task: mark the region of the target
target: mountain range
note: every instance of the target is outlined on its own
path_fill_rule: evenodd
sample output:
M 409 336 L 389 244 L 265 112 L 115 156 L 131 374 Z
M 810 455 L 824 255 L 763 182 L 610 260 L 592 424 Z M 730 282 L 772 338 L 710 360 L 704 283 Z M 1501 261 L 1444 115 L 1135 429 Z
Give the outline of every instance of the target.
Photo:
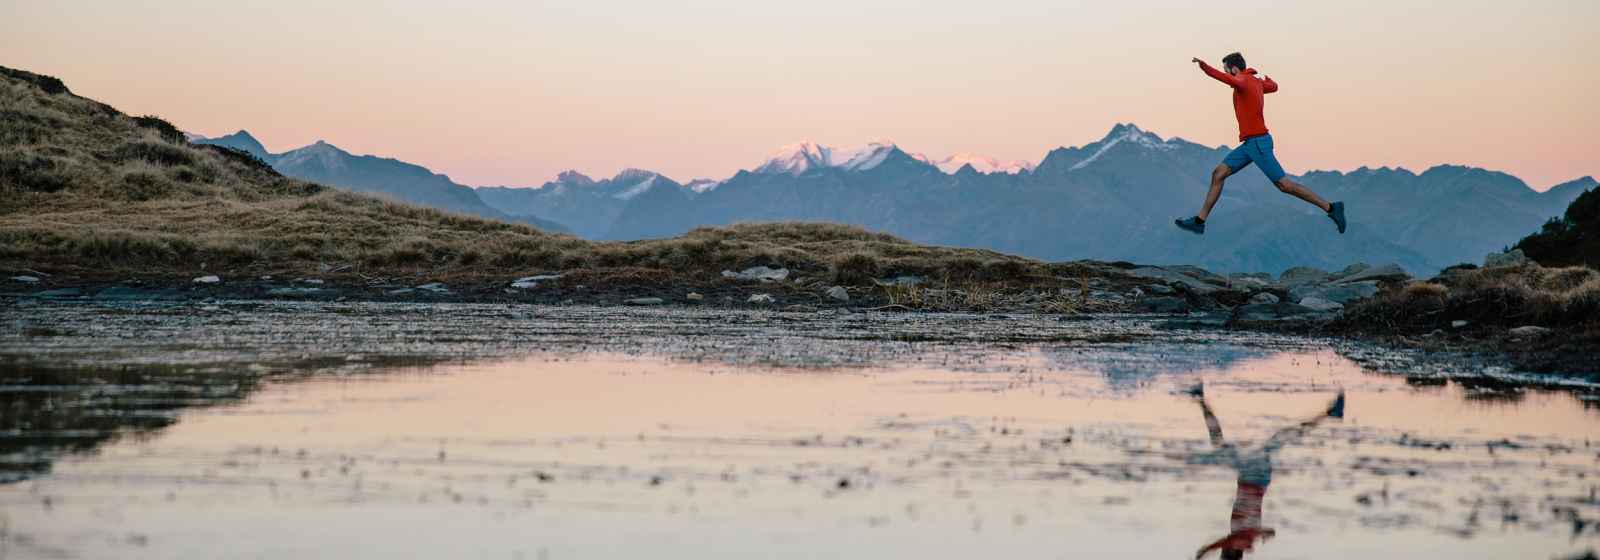
M 271 153 L 250 133 L 242 130 L 232 134 L 211 138 L 189 134 L 190 143 L 216 145 L 237 149 L 253 155 L 284 175 L 359 192 L 377 194 L 405 202 L 494 219 L 525 223 L 547 231 L 564 232 L 569 231 L 561 224 L 528 215 L 511 215 L 484 203 L 475 189 L 452 182 L 448 176 L 434 173 L 426 168 L 394 159 L 352 154 L 323 141 L 278 154 Z
M 1037 163 L 1003 162 L 967 153 L 936 160 L 883 140 L 846 150 L 804 141 L 778 149 L 765 160 L 726 179 L 679 182 L 654 172 L 632 169 L 598 180 L 572 170 L 535 187 L 464 187 L 420 167 L 395 160 L 351 155 L 323 142 L 281 154 L 270 154 L 246 132 L 200 141 L 233 147 L 255 154 L 286 175 L 473 214 L 514 219 L 592 239 L 629 240 L 675 236 L 702 225 L 794 220 L 848 223 L 890 233 L 921 243 L 991 249 L 1048 260 L 1091 258 L 1159 264 L 1194 264 L 1218 271 L 1279 271 L 1292 266 L 1342 267 L 1352 262 L 1395 262 L 1420 275 L 1460 262 L 1475 262 L 1531 233 L 1597 182 L 1589 176 L 1539 192 L 1511 175 L 1472 167 L 1441 165 L 1418 173 L 1401 168 L 1361 168 L 1351 172 L 1313 171 L 1297 178 L 1328 199 L 1346 201 L 1352 227 L 1342 236 L 1311 206 L 1278 192 L 1253 168 L 1231 178 L 1202 238 L 1176 230 L 1171 220 L 1195 213 L 1204 195 L 1209 173 L 1229 150 L 1161 136 L 1130 124 L 1118 124 L 1099 140 L 1081 146 L 1056 148 Z

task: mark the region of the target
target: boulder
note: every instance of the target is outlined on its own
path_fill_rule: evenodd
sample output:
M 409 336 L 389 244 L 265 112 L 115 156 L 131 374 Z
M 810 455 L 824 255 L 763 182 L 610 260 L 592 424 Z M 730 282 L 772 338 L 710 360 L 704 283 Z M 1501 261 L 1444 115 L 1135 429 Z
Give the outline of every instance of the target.
M 24 275 L 16 276 L 10 278 L 11 281 L 28 284 L 34 284 L 40 282 L 39 277 Z
M 847 289 L 841 286 L 831 286 L 826 292 L 827 297 L 840 302 L 848 302 L 850 297 Z
M 661 305 L 665 303 L 662 298 L 654 297 L 644 297 L 640 298 L 636 298 L 625 300 L 626 305 L 641 306 L 650 306 Z
M 1250 298 L 1249 303 L 1252 304 L 1275 304 L 1280 302 L 1280 298 L 1274 294 L 1269 292 L 1258 292 Z
M 1191 270 L 1198 270 L 1205 273 L 1199 276 L 1212 279 L 1223 284 L 1227 282 L 1226 278 L 1192 267 L 1139 267 L 1128 271 L 1128 274 L 1142 278 L 1160 280 L 1170 284 L 1182 285 L 1191 292 L 1202 295 L 1208 295 L 1226 289 L 1221 285 L 1210 283 L 1197 276 L 1184 272 Z
M 1532 262 L 1524 253 L 1521 249 L 1513 249 L 1509 251 L 1488 254 L 1485 258 L 1483 268 L 1491 268 L 1510 267 L 1526 265 Z
M 1284 271 L 1279 277 L 1278 282 L 1284 285 L 1289 286 L 1320 283 L 1330 278 L 1331 274 L 1323 270 L 1311 267 L 1293 267 Z
M 1184 298 L 1171 296 L 1145 297 L 1135 304 L 1135 310 L 1140 312 L 1168 314 L 1186 313 L 1190 311 L 1190 305 Z
M 1161 284 L 1151 284 L 1143 287 L 1143 291 L 1158 295 L 1170 295 L 1175 293 L 1175 290 L 1168 286 Z
M 1507 333 L 1516 338 L 1537 338 L 1548 334 L 1553 331 L 1549 328 L 1538 326 L 1529 325 L 1527 326 L 1522 326 L 1510 329 Z
M 722 276 L 729 279 L 747 281 L 754 281 L 771 282 L 782 281 L 786 279 L 791 272 L 786 268 L 779 268 L 775 269 L 764 266 L 750 267 L 740 272 L 735 272 L 727 270 L 722 271 Z
M 1241 277 L 1229 278 L 1230 286 L 1237 289 L 1242 289 L 1246 290 L 1267 288 L 1273 285 L 1269 280 L 1255 277 L 1245 276 Z
M 699 302 L 704 299 L 704 295 L 694 292 L 690 292 L 684 297 L 689 301 Z
M 1328 285 L 1304 284 L 1292 287 L 1289 292 L 1291 299 L 1296 301 L 1309 297 L 1315 297 L 1343 304 L 1357 300 L 1371 297 L 1379 291 L 1378 282 L 1374 280 L 1353 283 Z
M 1230 322 L 1258 323 L 1265 322 L 1316 322 L 1332 320 L 1335 316 L 1334 312 L 1327 310 L 1320 310 L 1301 305 L 1284 302 L 1273 304 L 1246 304 L 1234 309 Z
M 220 277 L 215 275 L 208 275 L 194 278 L 191 282 L 198 284 L 211 284 L 220 283 L 221 281 Z
M 1319 297 L 1314 296 L 1304 298 L 1299 301 L 1299 305 L 1315 311 L 1335 311 L 1344 308 L 1343 304 Z
M 451 292 L 444 283 L 428 283 L 422 285 L 416 286 L 415 289 L 422 290 L 438 294 L 446 294 Z
M 768 294 L 754 294 L 747 299 L 747 303 L 761 305 L 773 304 L 777 300 Z
M 1331 275 L 1333 279 L 1338 279 L 1350 276 L 1364 271 L 1372 267 L 1366 263 L 1357 263 L 1354 263 Z
M 1364 267 L 1353 273 L 1341 275 L 1331 283 L 1339 284 L 1346 284 L 1369 281 L 1388 282 L 1400 282 L 1408 280 L 1412 277 L 1397 264 L 1390 263 L 1374 267 L 1360 266 Z
M 1450 322 L 1450 327 L 1456 329 L 1460 329 L 1465 328 L 1470 325 L 1470 322 L 1466 320 L 1454 320 Z

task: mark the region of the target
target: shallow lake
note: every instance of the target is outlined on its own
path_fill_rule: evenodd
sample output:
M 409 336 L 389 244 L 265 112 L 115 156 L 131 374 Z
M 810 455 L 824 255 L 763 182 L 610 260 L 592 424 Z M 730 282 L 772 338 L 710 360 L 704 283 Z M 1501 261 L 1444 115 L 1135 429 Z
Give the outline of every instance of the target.
M 0 558 L 575 558 L 1192 557 L 1204 547 L 1249 549 L 1249 558 L 1566 558 L 1600 545 L 1600 412 L 1588 387 L 1557 388 L 1454 375 L 1443 366 L 1314 339 L 1163 328 L 1146 317 L 1064 322 L 1049 318 L 426 306 L 268 306 L 222 303 L 208 306 L 41 306 L 4 317 L 16 330 L 2 339 L 7 484 L 0 484 Z M 1200 382 L 1217 431 L 1214 441 L 1194 386 Z

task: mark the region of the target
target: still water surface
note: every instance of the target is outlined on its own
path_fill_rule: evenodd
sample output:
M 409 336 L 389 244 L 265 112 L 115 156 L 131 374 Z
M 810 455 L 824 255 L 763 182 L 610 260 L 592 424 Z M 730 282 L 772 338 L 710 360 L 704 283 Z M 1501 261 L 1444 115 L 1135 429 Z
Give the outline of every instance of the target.
M 501 361 L 405 368 L 374 375 L 319 376 L 267 384 L 234 404 L 186 409 L 172 425 L 61 458 L 39 475 L 0 487 L 0 557 L 159 558 L 972 558 L 1191 558 L 1204 547 L 1249 549 L 1248 558 L 1550 558 L 1578 554 L 1599 544 L 1600 410 L 1570 393 L 1415 382 L 1367 371 L 1330 350 L 1142 344 L 1083 348 L 1039 345 L 991 348 L 980 361 L 933 353 L 856 367 L 780 367 L 602 352 L 548 353 Z M 1199 399 L 1185 391 L 1201 380 L 1220 433 L 1212 442 Z M 1346 392 L 1341 414 L 1326 414 L 1340 389 Z

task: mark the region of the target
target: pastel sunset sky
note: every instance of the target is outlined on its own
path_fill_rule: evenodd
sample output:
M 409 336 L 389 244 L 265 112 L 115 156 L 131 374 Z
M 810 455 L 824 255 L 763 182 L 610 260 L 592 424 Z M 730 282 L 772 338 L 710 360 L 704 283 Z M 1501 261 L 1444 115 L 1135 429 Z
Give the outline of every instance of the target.
M 1127 2 L 1040 0 L 965 2 L 928 0 L 403 2 L 315 1 L 241 2 L 194 1 L 116 2 L 0 0 L 0 64 L 61 77 L 76 92 L 135 114 L 159 114 L 188 131 L 214 136 L 247 128 L 276 152 L 324 139 L 353 152 L 377 154 L 419 163 L 469 185 L 538 185 L 566 168 L 606 177 L 625 167 L 649 168 L 677 179 L 720 178 L 759 164 L 774 148 L 801 140 L 848 146 L 888 137 L 907 150 L 939 157 L 958 152 L 1037 161 L 1052 147 L 1094 142 L 1118 121 L 1210 145 L 1236 142 L 1228 91 L 1188 63 L 1195 56 L 1214 62 L 1235 49 L 1284 88 L 1268 98 L 1267 116 L 1283 162 L 1291 172 L 1390 165 L 1420 170 L 1439 163 L 1469 164 L 1513 173 L 1538 188 L 1600 172 L 1600 111 L 1597 107 L 1600 1 Z

